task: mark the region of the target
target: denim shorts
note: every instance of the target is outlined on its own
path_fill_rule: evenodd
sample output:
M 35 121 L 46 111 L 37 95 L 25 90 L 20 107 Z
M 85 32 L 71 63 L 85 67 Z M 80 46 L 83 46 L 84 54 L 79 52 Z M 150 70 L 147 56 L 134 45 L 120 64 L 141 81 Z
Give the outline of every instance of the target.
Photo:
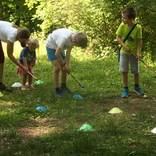
M 138 64 L 139 66 L 139 61 L 138 60 L 135 56 L 131 54 L 127 54 L 123 53 L 120 52 L 120 59 L 119 72 L 128 72 L 129 70 L 129 64 L 130 62 L 130 67 L 131 73 L 135 74 L 139 73 L 139 68 Z
M 48 61 L 58 60 L 57 59 L 57 58 L 55 54 L 56 50 L 50 48 L 46 46 L 47 55 L 48 57 Z M 62 51 L 61 54 L 63 60 L 65 61 L 66 60 L 65 51 Z

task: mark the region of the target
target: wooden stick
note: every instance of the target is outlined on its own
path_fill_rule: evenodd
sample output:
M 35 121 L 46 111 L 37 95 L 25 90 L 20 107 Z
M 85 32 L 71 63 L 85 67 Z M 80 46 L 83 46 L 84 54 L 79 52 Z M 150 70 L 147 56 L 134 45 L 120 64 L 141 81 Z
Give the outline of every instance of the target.
M 37 81 L 39 80 L 33 75 L 29 72 L 30 75 Z
M 144 62 L 144 66 L 145 65 L 152 71 L 156 74 L 156 70 L 155 72 L 150 66 L 146 64 L 143 60 L 139 59 L 139 62 L 140 60 L 143 64 Z M 133 52 L 129 52 L 132 54 L 136 57 L 137 57 L 136 54 L 133 53 Z

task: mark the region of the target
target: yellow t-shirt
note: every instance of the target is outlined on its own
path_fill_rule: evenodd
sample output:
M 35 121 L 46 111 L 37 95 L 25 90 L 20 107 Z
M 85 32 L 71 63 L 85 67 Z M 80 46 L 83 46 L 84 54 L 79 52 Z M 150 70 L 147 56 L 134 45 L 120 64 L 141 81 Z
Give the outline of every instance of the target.
M 137 39 L 142 39 L 142 27 L 138 24 L 137 24 L 127 39 L 125 43 L 131 50 L 133 53 L 136 53 L 137 49 Z M 116 32 L 116 35 L 120 36 L 122 40 L 124 40 L 131 29 L 127 24 L 121 23 Z M 125 48 L 121 48 L 120 52 L 127 54 L 131 54 L 127 52 L 123 49 Z

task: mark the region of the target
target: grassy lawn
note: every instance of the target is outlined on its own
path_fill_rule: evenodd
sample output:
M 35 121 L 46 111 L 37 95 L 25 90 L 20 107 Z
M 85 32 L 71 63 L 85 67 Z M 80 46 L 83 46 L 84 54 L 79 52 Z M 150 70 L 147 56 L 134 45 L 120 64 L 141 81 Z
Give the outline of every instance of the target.
M 35 72 L 34 76 L 45 83 L 34 86 L 38 89 L 29 91 L 23 91 L 19 88 L 13 88 L 13 93 L 4 92 L 0 92 L 4 95 L 0 97 L 0 155 L 3 156 L 64 156 L 156 156 L 156 134 L 151 133 L 151 130 L 156 127 L 156 79 L 154 73 L 140 62 L 140 68 L 141 72 L 140 77 L 140 84 L 142 88 L 147 94 L 149 98 L 145 99 L 133 92 L 133 75 L 129 74 L 129 86 L 130 90 L 129 97 L 125 99 L 120 97 L 122 89 L 121 75 L 118 71 L 118 67 L 117 56 L 115 55 L 105 58 L 96 58 L 91 55 L 80 52 L 77 48 L 73 51 L 71 61 L 71 69 L 73 76 L 77 78 L 84 86 L 82 89 L 75 80 L 69 75 L 67 83 L 69 88 L 76 93 L 72 94 L 65 94 L 65 99 L 59 99 L 54 95 L 55 91 L 52 80 L 52 66 L 47 60 L 46 52 L 43 44 L 42 43 L 38 52 L 37 64 L 34 68 Z M 15 73 L 17 68 L 6 56 L 4 81 L 10 88 L 14 82 L 21 82 L 21 77 Z M 89 132 L 77 131 L 84 124 L 89 124 L 96 130 Z M 119 114 L 112 114 L 108 113 L 113 107 L 118 107 L 124 112 Z M 43 106 L 48 110 L 44 112 L 36 111 L 37 106 Z M 21 48 L 17 44 L 15 51 L 15 56 L 18 57 Z M 79 94 L 83 97 L 83 100 L 73 98 L 74 94 Z

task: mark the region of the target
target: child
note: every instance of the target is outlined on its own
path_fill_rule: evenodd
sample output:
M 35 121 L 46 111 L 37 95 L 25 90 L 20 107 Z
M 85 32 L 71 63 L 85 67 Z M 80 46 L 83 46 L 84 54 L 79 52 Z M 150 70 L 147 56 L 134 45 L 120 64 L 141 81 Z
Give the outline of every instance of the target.
M 122 48 L 120 51 L 120 64 L 119 71 L 122 72 L 122 80 L 124 89 L 123 90 L 121 97 L 128 97 L 128 91 L 129 93 L 128 86 L 128 66 L 130 61 L 131 70 L 131 74 L 132 72 L 134 75 L 134 92 L 136 92 L 138 94 L 144 94 L 139 85 L 139 75 L 138 60 L 140 59 L 140 55 L 142 44 L 142 29 L 140 25 L 138 24 L 136 25 L 134 29 L 131 33 L 127 40 L 123 43 L 124 38 L 126 37 L 128 33 L 134 25 L 135 23 L 134 21 L 136 17 L 137 12 L 134 8 L 130 7 L 128 7 L 122 11 L 122 22 L 119 27 L 116 33 L 116 38 L 118 42 L 122 47 Z M 134 55 L 131 54 L 134 53 L 136 54 L 136 58 Z
M 31 74 L 34 74 L 33 66 L 35 65 L 36 59 L 36 53 L 35 49 L 39 47 L 39 44 L 37 39 L 33 38 L 28 40 L 28 46 L 24 48 L 23 49 L 21 52 L 20 56 L 19 61 L 21 65 L 26 67 Z M 17 69 L 17 73 L 22 74 L 23 74 L 22 83 L 21 91 L 22 90 L 27 90 L 34 89 L 36 88 L 32 86 L 32 76 L 26 72 L 21 68 L 20 67 Z M 26 85 L 27 75 L 28 77 L 28 86 L 26 86 Z
M 1 42 L 2 41 L 7 43 L 7 54 L 10 59 L 18 66 L 19 66 L 24 70 L 27 72 L 28 72 L 26 67 L 22 66 L 16 59 L 13 55 L 14 42 L 19 41 L 23 47 L 26 46 L 26 43 L 30 36 L 30 33 L 28 29 L 24 28 L 20 28 L 16 26 L 11 24 L 11 23 L 3 21 L 0 21 L 0 90 L 10 91 L 11 93 L 11 89 L 7 88 L 2 82 L 3 73 L 4 65 L 4 61 L 5 59 L 3 50 Z
M 62 28 L 55 31 L 51 34 L 49 36 L 46 41 L 46 48 L 48 57 L 48 61 L 51 61 L 53 66 L 53 76 L 54 86 L 56 90 L 56 94 L 57 96 L 62 98 L 64 97 L 63 92 L 64 91 L 68 92 L 69 93 L 74 93 L 66 86 L 67 72 L 69 75 L 70 71 L 70 56 L 72 48 L 75 46 L 79 47 L 84 48 L 87 46 L 87 38 L 85 34 L 81 32 L 77 33 L 75 33 L 68 29 Z M 60 69 L 62 70 L 62 74 L 61 78 L 62 82 L 61 88 L 59 85 L 59 81 L 58 78 Z M 64 51 L 66 48 L 66 57 Z

